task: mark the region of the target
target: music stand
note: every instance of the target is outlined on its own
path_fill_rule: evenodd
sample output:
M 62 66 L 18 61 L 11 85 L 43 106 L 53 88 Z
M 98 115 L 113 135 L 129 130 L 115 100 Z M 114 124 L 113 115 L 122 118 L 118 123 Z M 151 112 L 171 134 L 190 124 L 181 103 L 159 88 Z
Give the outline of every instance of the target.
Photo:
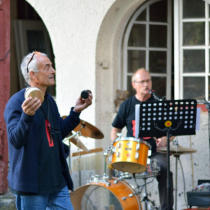
M 170 136 L 189 135 L 194 135 L 196 126 L 196 118 L 197 104 L 196 100 L 175 100 L 153 101 L 147 101 L 140 104 L 136 105 L 135 110 L 135 121 L 136 119 L 135 135 L 137 138 L 146 137 L 156 137 L 167 136 L 167 209 L 169 209 L 169 201 L 170 195 L 169 197 L 170 182 L 169 178 L 170 174 Z

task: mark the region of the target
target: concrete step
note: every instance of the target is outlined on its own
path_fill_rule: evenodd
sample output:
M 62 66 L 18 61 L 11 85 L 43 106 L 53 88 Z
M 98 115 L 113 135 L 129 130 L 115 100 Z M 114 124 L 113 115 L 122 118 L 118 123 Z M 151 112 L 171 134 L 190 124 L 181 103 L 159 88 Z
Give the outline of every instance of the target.
M 0 195 L 0 210 L 16 210 L 15 202 L 15 198 L 13 194 L 10 192 L 7 193 L 2 195 Z

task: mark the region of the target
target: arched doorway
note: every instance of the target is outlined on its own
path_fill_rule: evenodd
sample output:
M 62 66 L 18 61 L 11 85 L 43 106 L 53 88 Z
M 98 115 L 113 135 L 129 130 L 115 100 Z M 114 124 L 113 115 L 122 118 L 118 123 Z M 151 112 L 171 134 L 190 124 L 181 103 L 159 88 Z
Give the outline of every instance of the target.
M 5 0 L 0 2 L 0 62 L 0 71 L 1 75 L 0 80 L 0 94 L 1 98 L 0 109 L 0 169 L 1 167 L 0 176 L 0 194 L 7 191 L 7 180 L 8 158 L 7 141 L 5 124 L 3 118 L 4 108 L 9 96 L 16 92 L 25 86 L 22 76 L 19 72 L 19 67 L 22 57 L 29 52 L 35 50 L 46 52 L 54 63 L 54 58 L 49 36 L 47 30 L 38 14 L 35 11 L 28 3 L 23 0 L 16 0 L 12 1 L 8 0 Z M 55 95 L 55 86 L 50 91 L 52 95 Z
M 26 54 L 35 50 L 43 52 L 47 54 L 51 60 L 54 65 L 54 55 L 49 35 L 47 30 L 41 18 L 33 8 L 24 0 L 15 0 L 11 2 L 11 22 L 12 20 L 11 34 L 11 82 L 12 80 L 10 90 L 11 94 L 12 94 L 20 89 L 24 88 L 26 85 L 20 71 L 20 64 L 22 59 Z M 49 89 L 50 93 L 55 96 L 55 87 Z

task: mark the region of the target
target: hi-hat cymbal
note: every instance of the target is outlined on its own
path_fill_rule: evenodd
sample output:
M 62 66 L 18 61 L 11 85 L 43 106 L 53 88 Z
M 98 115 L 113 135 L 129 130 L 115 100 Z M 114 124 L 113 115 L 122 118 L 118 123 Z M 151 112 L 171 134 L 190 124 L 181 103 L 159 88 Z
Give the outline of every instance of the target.
M 179 145 L 174 145 L 176 146 L 172 145 L 174 146 L 171 145 L 170 148 L 170 154 L 176 155 L 187 154 L 193 153 L 197 152 L 197 150 L 190 148 L 183 147 Z M 161 153 L 167 153 L 167 147 L 160 147 L 162 148 L 158 148 L 157 151 Z
M 97 128 L 89 123 L 83 120 L 80 120 L 80 122 L 78 126 L 73 130 L 76 132 L 81 132 L 81 135 L 87 137 L 98 139 L 100 139 L 104 138 L 104 136 L 102 132 Z

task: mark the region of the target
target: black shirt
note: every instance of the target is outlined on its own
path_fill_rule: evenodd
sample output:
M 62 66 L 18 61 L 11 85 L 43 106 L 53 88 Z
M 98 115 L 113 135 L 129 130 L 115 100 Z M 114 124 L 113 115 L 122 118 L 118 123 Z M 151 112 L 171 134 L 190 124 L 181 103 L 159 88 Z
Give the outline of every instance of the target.
M 113 127 L 121 129 L 125 127 L 127 128 L 127 136 L 130 137 L 135 137 L 135 105 L 139 104 L 142 102 L 138 100 L 137 100 L 135 96 L 131 96 L 133 97 L 130 97 L 121 104 L 118 112 L 112 124 Z M 156 152 L 156 143 L 154 139 L 155 138 L 147 137 L 146 138 L 142 138 L 151 145 L 152 154 Z M 147 100 L 150 101 L 154 100 L 152 97 Z

